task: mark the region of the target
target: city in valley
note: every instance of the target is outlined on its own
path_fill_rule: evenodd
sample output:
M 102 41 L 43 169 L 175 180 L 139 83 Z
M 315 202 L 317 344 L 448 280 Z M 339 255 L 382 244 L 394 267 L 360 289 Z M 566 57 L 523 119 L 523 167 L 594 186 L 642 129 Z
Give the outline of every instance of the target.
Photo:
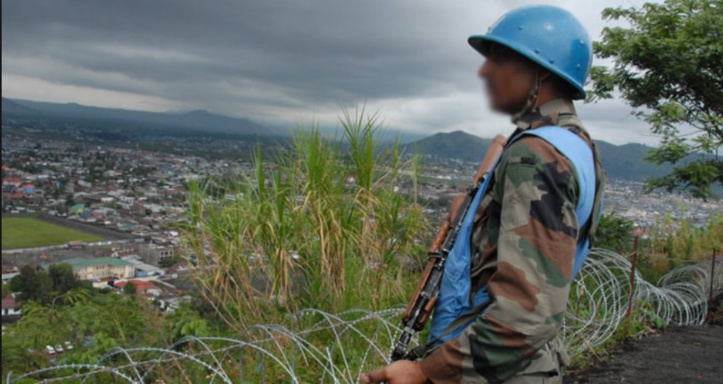
M 205 180 L 242 180 L 252 173 L 251 153 L 256 143 L 230 139 L 194 139 L 168 138 L 175 150 L 169 151 L 143 149 L 122 143 L 77 137 L 72 139 L 48 138 L 25 132 L 6 133 L 3 126 L 2 203 L 3 220 L 2 279 L 5 284 L 26 264 L 41 269 L 60 262 L 70 264 L 79 279 L 90 280 L 97 289 L 104 287 L 120 291 L 131 280 L 143 296 L 157 303 L 162 311 L 172 312 L 184 301 L 190 300 L 189 283 L 184 277 L 193 267 L 193 255 L 184 250 L 185 198 L 189 182 Z M 604 211 L 634 221 L 637 227 L 649 230 L 667 217 L 675 222 L 683 218 L 694 225 L 703 225 L 722 209 L 720 202 L 706 202 L 689 198 L 682 195 L 656 192 L 643 195 L 643 184 L 638 181 L 612 179 L 608 187 Z M 476 163 L 424 156 L 419 176 L 418 197 L 432 223 L 445 216 L 452 197 L 463 191 L 477 167 Z M 21 315 L 11 296 L 3 299 L 3 318 Z M 412 194 L 411 183 L 402 183 L 396 193 Z M 219 197 L 227 200 L 242 199 L 239 195 L 227 194 Z M 184 147 L 194 147 L 195 155 L 184 155 Z M 23 236 L 13 236 L 12 230 L 26 230 Z M 204 151 L 215 156 L 203 156 Z

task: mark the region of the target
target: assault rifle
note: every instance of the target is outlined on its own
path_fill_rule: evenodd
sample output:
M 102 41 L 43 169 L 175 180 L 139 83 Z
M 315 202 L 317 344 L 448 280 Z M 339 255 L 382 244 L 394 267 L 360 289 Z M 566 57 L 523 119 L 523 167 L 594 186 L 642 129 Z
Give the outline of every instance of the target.
M 471 204 L 492 168 L 501 154 L 506 143 L 506 139 L 499 134 L 494 139 L 472 183 L 468 188 L 466 193 L 456 197 L 452 205 L 449 217 L 443 224 L 436 236 L 429 250 L 429 258 L 421 280 L 415 292 L 410 301 L 402 319 L 403 331 L 391 356 L 391 362 L 403 359 L 415 360 L 421 357 L 414 353 L 406 353 L 414 333 L 423 329 L 433 310 L 437 301 L 445 265 L 448 255 L 456 240 L 463 221 L 472 207 Z

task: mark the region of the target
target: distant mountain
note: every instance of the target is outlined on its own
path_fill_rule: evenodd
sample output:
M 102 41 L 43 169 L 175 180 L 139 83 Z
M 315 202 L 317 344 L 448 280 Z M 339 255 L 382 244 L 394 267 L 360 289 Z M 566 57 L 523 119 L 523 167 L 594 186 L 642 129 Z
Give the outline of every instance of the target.
M 437 133 L 431 136 L 411 143 L 406 146 L 408 152 L 434 156 L 444 158 L 453 158 L 473 162 L 481 162 L 492 141 L 491 139 L 485 139 L 460 131 L 445 133 Z
M 644 180 L 649 178 L 662 176 L 670 172 L 671 168 L 667 166 L 658 166 L 645 162 L 643 159 L 650 148 L 640 144 L 627 144 L 618 146 L 602 141 L 596 141 L 600 150 L 603 164 L 610 178 L 634 180 Z M 407 144 L 406 148 L 408 152 L 450 159 L 457 159 L 474 162 L 480 162 L 493 140 L 485 139 L 460 131 L 448 133 L 438 133 L 424 139 Z
M 113 122 L 112 126 L 117 127 L 119 123 L 128 123 L 140 125 L 146 129 L 156 127 L 166 130 L 170 129 L 203 131 L 211 133 L 217 133 L 247 135 L 279 135 L 284 133 L 274 128 L 270 128 L 245 118 L 236 118 L 213 114 L 206 111 L 195 111 L 184 113 L 169 113 L 149 112 L 84 106 L 74 103 L 64 104 L 2 98 L 2 117 L 18 117 L 26 120 L 34 118 L 43 119 L 53 118 L 81 120 L 86 127 L 94 122 L 99 126 L 105 126 L 107 122 Z
M 2 114 L 7 114 L 32 113 L 32 110 L 21 105 L 9 99 L 2 98 Z
M 610 178 L 634 180 L 645 180 L 651 178 L 664 176 L 672 171 L 672 166 L 668 165 L 659 166 L 649 163 L 644 160 L 651 148 L 641 144 L 634 143 L 618 146 L 602 141 L 596 141 L 601 154 L 603 166 L 607 171 Z

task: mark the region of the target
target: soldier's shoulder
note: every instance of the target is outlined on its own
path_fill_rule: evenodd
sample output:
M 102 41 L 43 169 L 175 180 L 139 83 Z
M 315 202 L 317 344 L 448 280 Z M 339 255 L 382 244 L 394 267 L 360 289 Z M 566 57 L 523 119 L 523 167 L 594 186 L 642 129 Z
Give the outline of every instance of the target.
M 557 150 L 554 146 L 545 140 L 537 136 L 530 135 L 526 135 L 513 142 L 505 151 L 503 160 L 514 161 L 520 158 L 524 159 L 528 158 L 533 159 L 535 163 L 540 162 L 558 161 L 562 155 Z

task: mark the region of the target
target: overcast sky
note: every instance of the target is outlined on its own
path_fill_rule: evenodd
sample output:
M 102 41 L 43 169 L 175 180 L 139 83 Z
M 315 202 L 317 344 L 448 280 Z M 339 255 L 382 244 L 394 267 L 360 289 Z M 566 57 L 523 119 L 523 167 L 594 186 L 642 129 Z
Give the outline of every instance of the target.
M 484 137 L 510 131 L 508 118 L 489 112 L 476 71 L 483 59 L 465 41 L 470 34 L 483 33 L 503 13 L 521 5 L 545 2 L 567 8 L 580 18 L 596 41 L 604 25 L 599 13 L 606 7 L 641 5 L 640 0 L 535 1 L 511 0 L 362 0 L 234 0 L 125 0 L 121 1 L 75 0 L 2 0 L 2 96 L 6 97 L 154 111 L 203 109 L 227 115 L 247 117 L 270 124 L 290 126 L 315 120 L 329 126 L 336 121 L 341 105 L 354 107 L 366 102 L 368 110 L 379 110 L 389 128 L 426 133 L 462 130 Z M 618 144 L 629 142 L 656 144 L 645 125 L 630 115 L 630 108 L 617 100 L 577 106 L 580 113 L 594 137 Z

